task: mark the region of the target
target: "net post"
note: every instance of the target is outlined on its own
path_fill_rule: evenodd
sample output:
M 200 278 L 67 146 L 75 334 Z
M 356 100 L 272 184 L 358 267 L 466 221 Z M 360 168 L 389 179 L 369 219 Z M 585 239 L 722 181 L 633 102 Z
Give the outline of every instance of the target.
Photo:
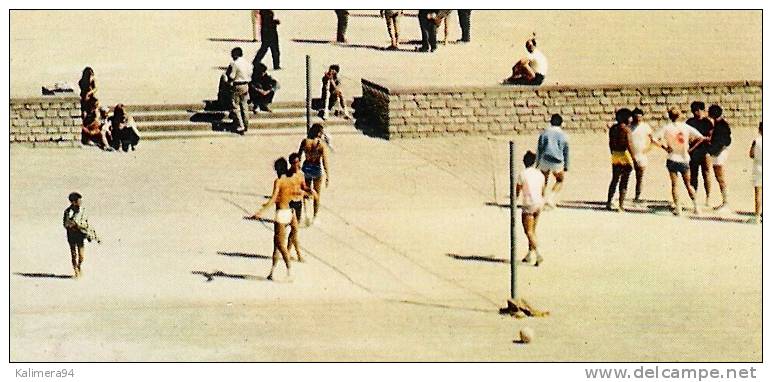
M 510 193 L 510 276 L 510 299 L 515 300 L 517 296 L 516 285 L 516 271 L 517 267 L 516 254 L 516 215 L 517 211 L 516 200 L 516 150 L 514 141 L 509 140 L 509 149 L 510 185 L 509 189 Z

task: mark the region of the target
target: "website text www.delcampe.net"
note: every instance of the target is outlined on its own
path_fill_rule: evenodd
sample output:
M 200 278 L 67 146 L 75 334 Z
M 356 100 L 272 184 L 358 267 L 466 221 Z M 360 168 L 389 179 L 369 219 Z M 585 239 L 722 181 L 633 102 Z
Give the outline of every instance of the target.
M 695 380 L 699 381 L 721 379 L 756 379 L 758 376 L 756 367 L 744 368 L 699 368 L 677 367 L 646 367 L 642 366 L 634 369 L 628 368 L 590 368 L 584 369 L 586 379 L 593 379 L 672 379 Z

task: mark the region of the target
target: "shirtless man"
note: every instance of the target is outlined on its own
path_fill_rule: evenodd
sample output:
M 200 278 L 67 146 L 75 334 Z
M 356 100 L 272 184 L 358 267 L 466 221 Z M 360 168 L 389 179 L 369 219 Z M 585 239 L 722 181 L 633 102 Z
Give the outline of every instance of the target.
M 609 148 L 611 153 L 612 177 L 608 190 L 608 194 L 606 206 L 606 210 L 615 210 L 612 206 L 612 200 L 616 192 L 617 184 L 619 187 L 619 206 L 618 211 L 624 212 L 624 204 L 629 178 L 633 168 L 633 158 L 631 154 L 633 151 L 631 143 L 632 142 L 630 126 L 632 122 L 632 112 L 626 108 L 622 108 L 617 111 L 615 117 L 617 123 L 612 126 L 609 130 Z
M 292 222 L 287 247 L 289 252 L 294 245 L 298 262 L 304 262 L 299 245 L 298 234 L 299 223 L 302 217 L 303 202 L 309 194 L 316 198 L 316 192 L 306 185 L 305 176 L 301 169 L 299 153 L 291 153 L 289 156 L 290 168 L 287 177 L 292 180 L 294 186 L 294 190 L 292 199 L 289 203 L 289 207 L 293 210 L 295 217 Z
M 320 208 L 320 201 L 322 185 L 322 181 L 324 178 L 324 185 L 328 186 L 330 178 L 328 160 L 328 148 L 323 138 L 324 133 L 322 124 L 315 123 L 309 130 L 307 137 L 301 141 L 298 153 L 299 157 L 305 155 L 305 160 L 302 166 L 302 170 L 305 175 L 306 184 L 311 186 L 317 195 L 314 201 L 314 218 L 315 220 Z
M 274 168 L 278 178 L 274 181 L 272 194 L 269 200 L 263 204 L 260 210 L 251 216 L 247 216 L 248 219 L 259 219 L 263 212 L 273 203 L 275 203 L 274 232 L 273 242 L 274 246 L 271 271 L 267 277 L 268 280 L 273 280 L 273 273 L 278 262 L 278 256 L 280 252 L 287 269 L 287 277 L 291 277 L 290 270 L 290 263 L 289 252 L 284 242 L 285 228 L 289 224 L 297 225 L 297 221 L 289 205 L 295 192 L 295 185 L 293 180 L 286 176 L 288 172 L 288 164 L 286 158 L 280 158 L 275 161 Z

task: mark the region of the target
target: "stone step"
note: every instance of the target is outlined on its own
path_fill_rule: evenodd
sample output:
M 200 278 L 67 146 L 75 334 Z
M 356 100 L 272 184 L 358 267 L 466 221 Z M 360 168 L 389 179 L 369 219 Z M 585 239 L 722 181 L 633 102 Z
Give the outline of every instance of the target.
M 158 111 L 140 111 L 130 112 L 136 122 L 167 121 L 186 121 L 196 114 L 203 116 L 211 114 L 212 115 L 219 113 L 223 114 L 228 112 L 222 111 L 184 110 L 162 110 Z M 305 118 L 305 108 L 272 108 L 272 112 L 260 112 L 249 117 L 251 121 L 254 117 L 261 119 L 290 118 Z M 316 113 L 316 111 L 312 111 L 312 118 Z
M 199 103 L 171 104 L 143 104 L 127 105 L 125 106 L 127 111 L 133 114 L 137 112 L 160 111 L 172 111 L 191 110 L 195 111 L 204 109 L 205 102 L 203 101 Z M 289 109 L 305 108 L 305 101 L 279 101 L 271 104 L 271 108 L 275 110 L 291 108 Z M 347 106 L 351 107 L 352 100 L 347 101 Z
M 196 131 L 215 130 L 219 126 L 224 126 L 232 124 L 232 120 L 228 118 L 212 122 L 195 122 L 188 120 L 158 121 L 149 121 L 141 122 L 137 121 L 137 128 L 141 131 L 145 132 L 156 131 L 172 131 L 185 130 Z M 270 128 L 282 128 L 301 127 L 305 128 L 305 118 L 261 118 L 254 116 L 250 116 L 249 123 L 251 128 L 257 129 Z M 311 123 L 322 123 L 326 126 L 331 125 L 346 125 L 353 126 L 353 120 L 346 120 L 338 117 L 330 118 L 325 121 L 313 115 Z
M 211 130 L 184 130 L 154 131 L 144 132 L 142 135 L 142 140 L 156 140 L 177 139 L 200 138 L 240 138 L 240 135 L 227 131 L 215 131 Z M 250 128 L 245 134 L 245 136 L 283 136 L 294 135 L 300 137 L 305 136 L 305 126 L 299 127 L 275 128 L 270 127 L 256 128 Z M 325 130 L 333 137 L 340 135 L 358 135 L 362 133 L 357 130 L 351 125 L 326 125 Z

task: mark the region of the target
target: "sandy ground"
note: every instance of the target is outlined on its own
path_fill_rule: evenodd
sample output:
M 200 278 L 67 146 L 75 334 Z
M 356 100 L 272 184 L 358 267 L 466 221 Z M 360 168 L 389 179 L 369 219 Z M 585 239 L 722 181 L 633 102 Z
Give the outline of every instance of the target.
M 538 230 L 546 262 L 542 268 L 519 266 L 519 294 L 552 313 L 547 319 L 516 320 L 496 314 L 509 295 L 508 210 L 492 204 L 494 172 L 501 203 L 506 197 L 507 160 L 504 140 L 489 145 L 485 138 L 449 138 L 388 142 L 353 133 L 336 135 L 332 177 L 318 224 L 301 232 L 308 263 L 295 265 L 294 283 L 264 282 L 270 264 L 272 228 L 240 217 L 254 210 L 270 190 L 272 160 L 297 147 L 300 136 L 265 136 L 146 142 L 133 154 L 108 154 L 90 149 L 10 149 L 10 352 L 12 361 L 440 361 L 761 361 L 761 226 L 656 214 L 618 214 L 594 210 L 590 202 L 604 200 L 609 173 L 604 135 L 573 135 L 574 161 L 562 199 L 581 202 L 543 215 Z M 522 41 L 535 29 L 550 60 L 549 83 L 633 82 L 761 79 L 761 12 L 741 12 L 633 12 L 618 13 L 549 11 L 473 12 L 473 44 L 443 46 L 435 55 L 375 50 L 388 44 L 383 20 L 372 17 L 351 17 L 348 45 L 331 45 L 335 19 L 333 11 L 281 12 L 282 71 L 273 73 L 283 85 L 276 100 L 304 99 L 304 55 L 311 54 L 315 79 L 328 63 L 341 63 L 351 95 L 359 92 L 359 77 L 398 78 L 405 83 L 491 84 L 505 76 L 513 60 L 523 54 Z M 219 68 L 227 64 L 230 48 L 241 44 L 250 59 L 259 44 L 241 41 L 251 36 L 248 12 L 11 12 L 11 95 L 37 95 L 41 85 L 61 80 L 76 82 L 84 65 L 94 66 L 103 103 L 194 102 L 214 96 Z M 89 244 L 83 279 L 72 280 L 61 216 L 71 190 L 82 192 L 93 223 L 105 239 L 102 245 Z M 736 130 L 730 164 L 730 184 L 734 209 L 751 211 L 750 161 L 744 156 L 754 134 Z M 654 154 L 644 197 L 653 200 L 668 200 L 668 183 L 660 151 Z M 512 343 L 522 326 L 534 327 L 538 340 L 528 347 Z M 418 38 L 416 19 L 403 19 L 403 38 Z M 535 136 L 517 136 L 518 150 L 535 145 Z M 526 250 L 520 231 L 519 256 Z M 734 47 L 714 55 L 715 47 Z
M 312 93 L 317 96 L 323 71 L 331 63 L 340 63 L 349 95 L 361 93 L 360 77 L 397 79 L 404 84 L 445 84 L 492 85 L 508 75 L 512 64 L 525 54 L 524 41 L 534 32 L 538 34 L 540 47 L 549 58 L 550 69 L 545 83 L 554 84 L 677 82 L 761 79 L 761 11 L 474 11 L 472 18 L 472 44 L 441 46 L 435 54 L 412 53 L 420 34 L 416 18 L 402 18 L 402 51 L 392 52 L 379 50 L 389 44 L 384 20 L 376 17 L 378 11 L 358 11 L 350 18 L 347 45 L 334 45 L 336 19 L 333 11 L 276 11 L 282 23 L 279 30 L 283 70 L 273 73 L 282 86 L 275 100 L 303 100 L 305 96 L 305 55 L 312 56 Z M 99 96 L 105 104 L 126 103 L 197 102 L 215 97 L 220 70 L 230 61 L 229 51 L 236 46 L 244 47 L 246 57 L 251 60 L 260 44 L 251 42 L 252 28 L 248 11 L 58 11 L 11 11 L 10 38 L 11 96 L 39 95 L 41 86 L 60 81 L 77 83 L 83 68 L 88 65 L 95 69 Z M 448 37 L 453 41 L 460 37 L 457 18 L 453 12 Z
M 588 203 L 544 213 L 538 231 L 546 261 L 542 267 L 518 266 L 520 295 L 552 313 L 548 318 L 519 320 L 497 314 L 509 294 L 508 209 L 492 205 L 492 157 L 503 203 L 507 172 L 506 143 L 469 137 L 388 142 L 356 134 L 337 134 L 330 189 L 325 190 L 320 223 L 301 232 L 308 263 L 294 265 L 293 283 L 264 281 L 271 263 L 271 227 L 240 218 L 256 207 L 270 190 L 272 159 L 293 149 L 300 137 L 272 136 L 146 142 L 133 154 L 111 154 L 92 149 L 11 149 L 10 348 L 12 361 L 431 361 L 761 361 L 761 226 L 725 221 L 708 221 L 662 214 L 613 213 L 584 208 Z M 603 134 L 572 135 L 574 157 L 563 200 L 603 201 L 609 175 Z M 70 190 L 82 192 L 93 223 L 105 239 L 101 245 L 89 244 L 83 279 L 63 278 L 72 272 L 60 216 Z M 729 168 L 733 207 L 741 211 L 752 210 L 749 162 L 744 156 L 753 134 L 736 130 Z M 664 154 L 655 151 L 644 197 L 653 200 L 668 200 Z M 522 326 L 534 327 L 539 339 L 528 347 L 512 343 Z M 519 150 L 535 145 L 536 136 L 517 136 Z M 75 171 L 72 163 L 94 163 L 93 170 Z M 518 230 L 520 257 L 525 251 L 524 237 Z

